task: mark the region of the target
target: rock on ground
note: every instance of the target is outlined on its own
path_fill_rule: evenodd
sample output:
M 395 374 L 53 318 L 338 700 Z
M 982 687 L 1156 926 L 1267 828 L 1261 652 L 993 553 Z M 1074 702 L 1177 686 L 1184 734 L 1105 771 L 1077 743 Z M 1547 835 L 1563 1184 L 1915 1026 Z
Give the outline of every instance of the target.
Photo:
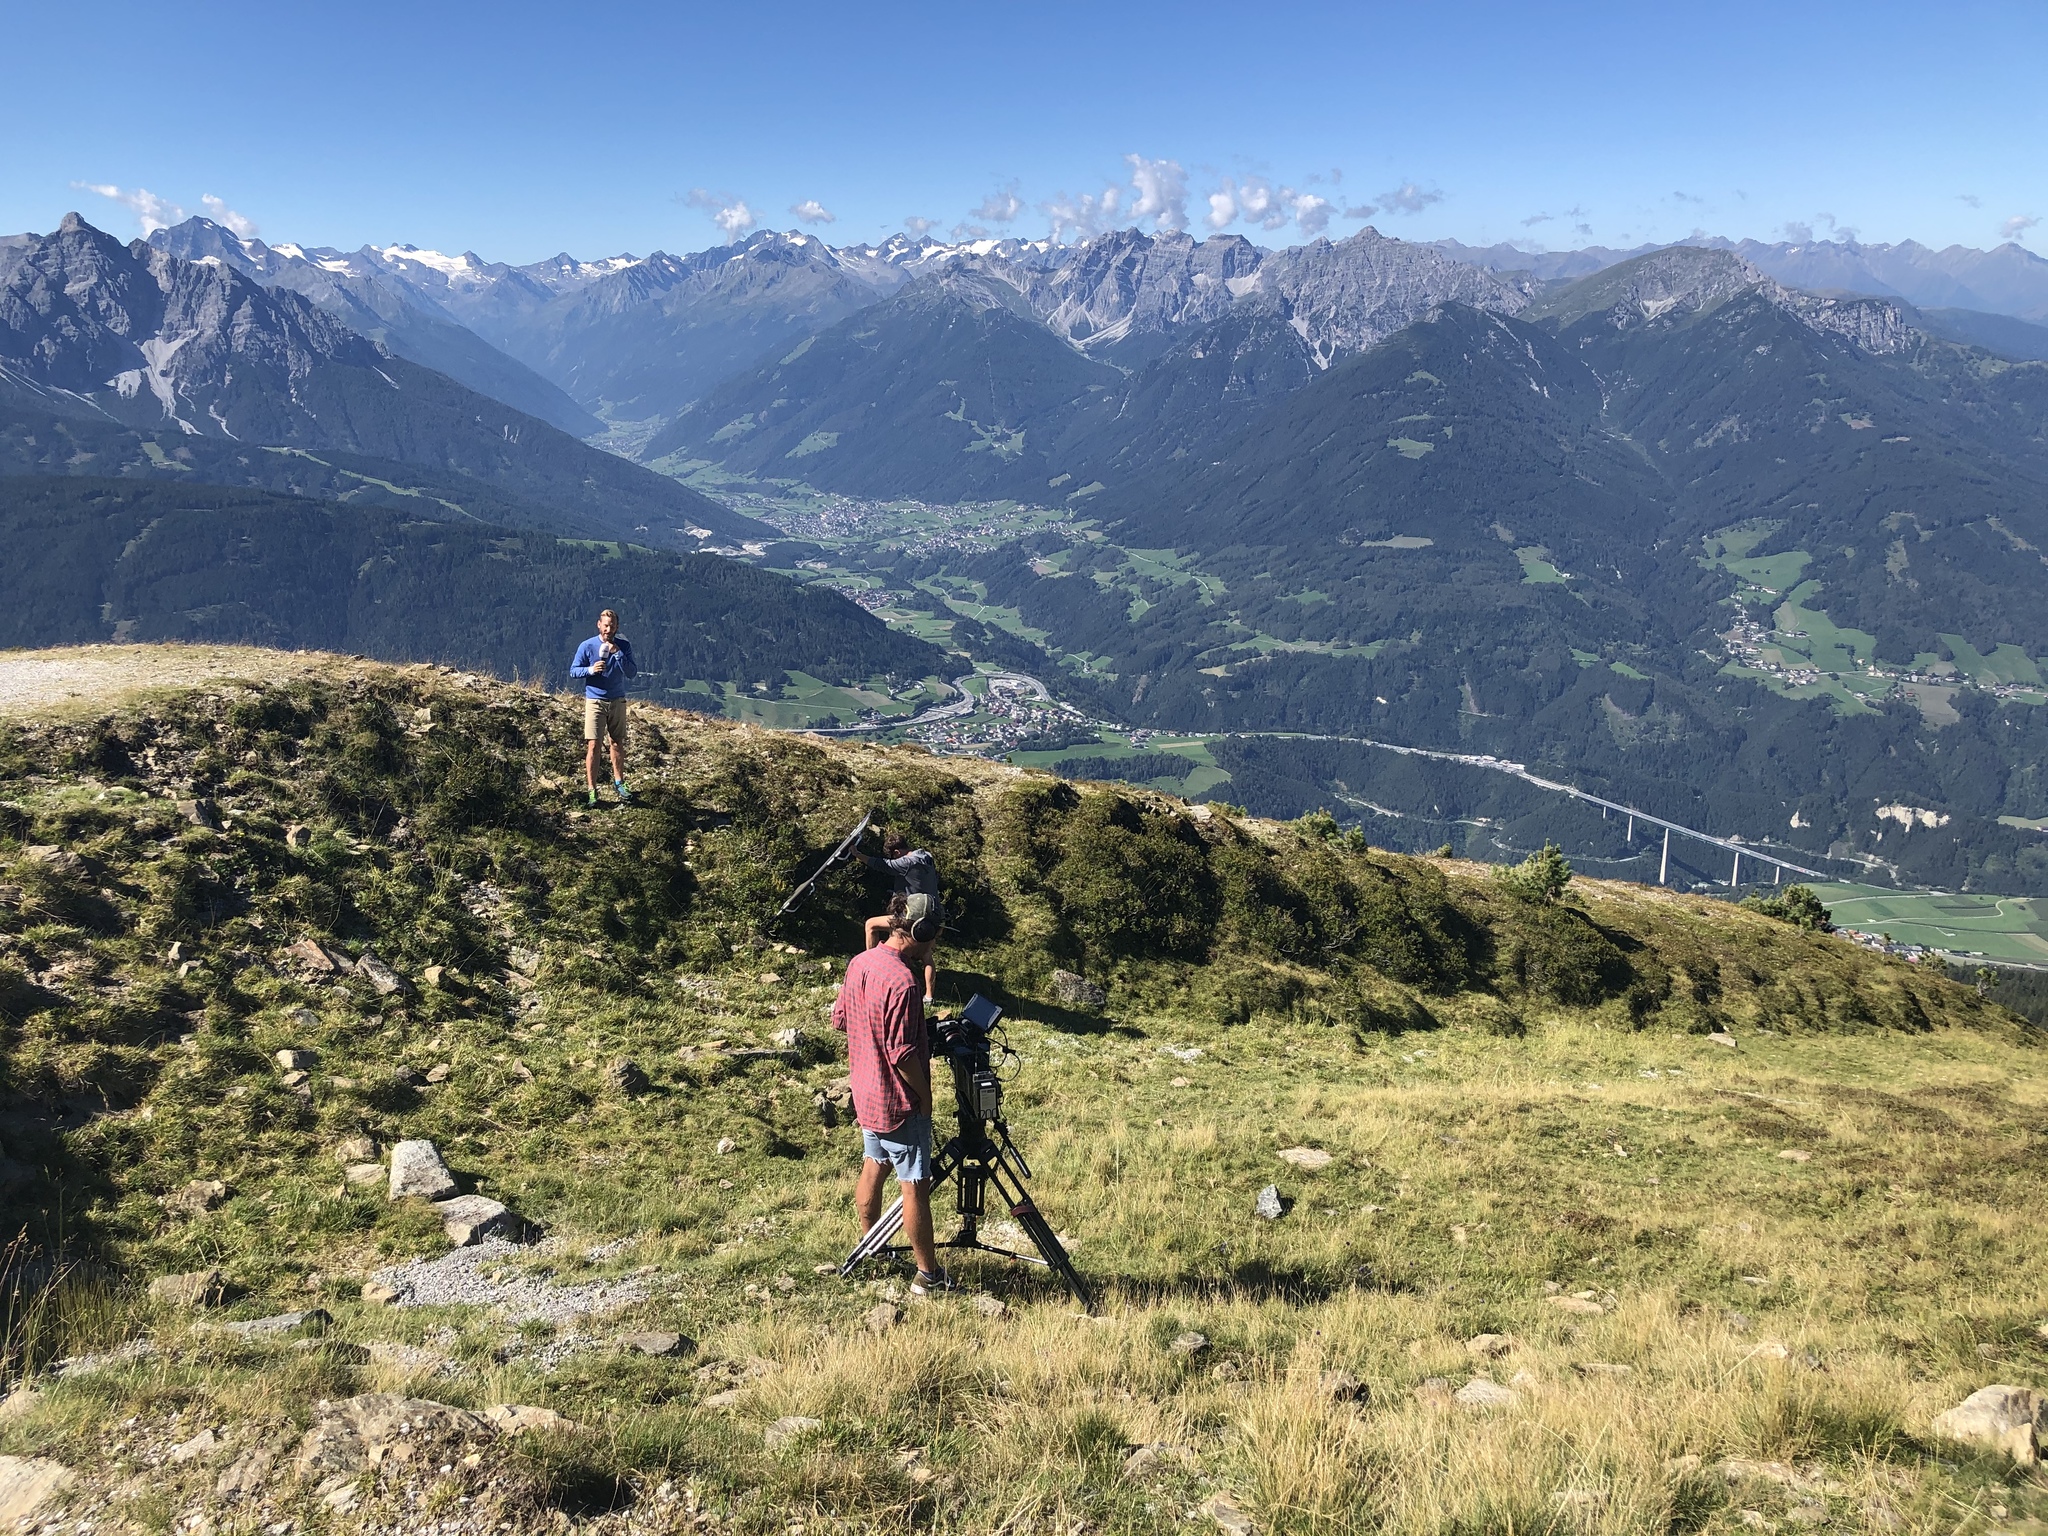
M 51 1498 L 64 1490 L 73 1480 L 73 1473 L 61 1464 L 50 1459 L 0 1456 L 0 1529 L 12 1530 L 20 1522 L 35 1514 Z
M 1254 1215 L 1269 1221 L 1276 1221 L 1285 1215 L 1289 1203 L 1281 1193 L 1276 1185 L 1269 1185 L 1262 1188 L 1255 1200 Z
M 824 1428 L 823 1422 L 815 1418 L 791 1415 L 777 1420 L 764 1431 L 764 1442 L 768 1449 L 777 1449 L 804 1435 Z
M 1513 1390 L 1483 1377 L 1475 1377 L 1452 1394 L 1455 1401 L 1467 1410 L 1482 1411 L 1513 1406 L 1518 1400 L 1518 1396 Z
M 2048 1430 L 2048 1396 L 2029 1389 L 2000 1384 L 1983 1387 L 1933 1420 L 1932 1429 L 1938 1436 L 1964 1443 L 1975 1444 L 2002 1451 L 2024 1466 L 2038 1461 L 2040 1436 Z
M 653 1357 L 670 1357 L 694 1353 L 696 1346 L 694 1341 L 679 1333 L 659 1331 L 624 1334 L 617 1340 L 622 1349 Z
M 220 1299 L 223 1291 L 223 1278 L 219 1269 L 209 1269 L 159 1277 L 149 1282 L 148 1293 L 151 1300 L 180 1308 L 197 1308 L 211 1305 Z
M 439 1201 L 458 1194 L 458 1185 L 431 1140 L 402 1140 L 394 1146 L 391 1157 L 389 1195 L 392 1200 L 410 1197 Z
M 434 1209 L 443 1221 L 445 1234 L 453 1247 L 468 1247 L 489 1237 L 513 1238 L 522 1226 L 519 1219 L 502 1203 L 481 1195 L 473 1194 L 435 1202 Z
M 1106 1007 L 1108 1000 L 1106 991 L 1100 986 L 1071 971 L 1056 969 L 1051 974 L 1051 989 L 1054 1002 L 1061 1007 L 1080 1012 L 1095 1013 Z
M 1328 1166 L 1333 1160 L 1332 1154 L 1325 1150 L 1303 1146 L 1281 1149 L 1276 1155 L 1283 1161 L 1305 1171 L 1317 1171 Z

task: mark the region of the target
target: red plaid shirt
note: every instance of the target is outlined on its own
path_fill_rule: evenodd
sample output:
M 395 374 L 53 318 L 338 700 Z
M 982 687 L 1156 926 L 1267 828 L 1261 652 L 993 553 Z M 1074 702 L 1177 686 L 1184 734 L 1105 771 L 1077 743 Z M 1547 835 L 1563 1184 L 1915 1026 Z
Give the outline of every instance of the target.
M 857 1121 L 863 1129 L 879 1133 L 894 1131 L 918 1111 L 896 1069 L 901 1065 L 914 1079 L 922 1063 L 928 1071 L 929 1041 L 923 1012 L 921 984 L 895 950 L 885 944 L 868 949 L 848 963 L 845 982 L 832 1009 L 832 1026 L 848 1035 L 850 1074 Z

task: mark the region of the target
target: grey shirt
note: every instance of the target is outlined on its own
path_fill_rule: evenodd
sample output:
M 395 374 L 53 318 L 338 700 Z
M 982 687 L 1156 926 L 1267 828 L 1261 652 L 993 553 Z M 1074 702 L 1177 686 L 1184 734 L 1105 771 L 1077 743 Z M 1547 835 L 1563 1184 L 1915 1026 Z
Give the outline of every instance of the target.
M 873 855 L 862 855 L 869 868 L 886 869 L 891 872 L 896 889 L 907 895 L 922 895 L 936 899 L 939 895 L 939 880 L 935 862 L 927 850 L 915 849 L 898 858 L 888 859 Z

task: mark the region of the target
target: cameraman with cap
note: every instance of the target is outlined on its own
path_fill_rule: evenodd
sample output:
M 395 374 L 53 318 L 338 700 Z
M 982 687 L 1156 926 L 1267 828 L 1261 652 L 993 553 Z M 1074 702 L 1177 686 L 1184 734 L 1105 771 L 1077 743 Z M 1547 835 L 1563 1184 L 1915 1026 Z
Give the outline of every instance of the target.
M 928 962 L 940 923 L 935 914 L 914 922 L 904 917 L 892 918 L 884 941 L 853 957 L 832 1012 L 833 1026 L 848 1036 L 850 1074 L 857 1121 L 862 1129 L 864 1159 L 856 1189 L 856 1209 L 864 1235 L 882 1215 L 884 1177 L 893 1169 L 903 1201 L 903 1228 L 918 1267 L 911 1295 L 953 1287 L 936 1256 L 931 1205 L 933 1110 L 930 1062 L 931 1049 L 918 973 Z

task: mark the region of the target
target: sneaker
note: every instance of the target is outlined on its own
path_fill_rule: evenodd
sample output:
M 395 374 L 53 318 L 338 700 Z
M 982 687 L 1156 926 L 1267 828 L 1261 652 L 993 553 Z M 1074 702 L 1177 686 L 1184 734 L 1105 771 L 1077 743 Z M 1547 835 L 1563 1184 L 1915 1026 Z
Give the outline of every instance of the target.
M 920 1269 L 908 1290 L 911 1297 L 923 1297 L 932 1292 L 953 1292 L 959 1288 L 944 1269 L 933 1275 Z
M 593 788 L 588 791 L 587 802 L 588 808 L 593 810 L 597 808 L 599 804 L 599 800 L 596 790 Z
M 615 780 L 613 786 L 617 799 L 621 803 L 630 803 L 633 797 L 631 792 L 623 780 Z

